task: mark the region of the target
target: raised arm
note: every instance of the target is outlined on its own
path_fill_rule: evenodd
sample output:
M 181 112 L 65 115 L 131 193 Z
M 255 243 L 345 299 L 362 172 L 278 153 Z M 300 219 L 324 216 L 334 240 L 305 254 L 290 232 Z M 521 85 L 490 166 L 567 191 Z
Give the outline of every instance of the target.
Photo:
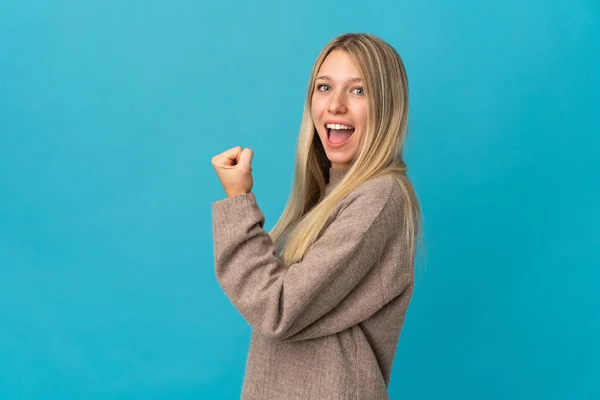
M 344 201 L 335 217 L 326 228 L 322 235 L 308 249 L 302 261 L 285 268 L 275 253 L 275 246 L 269 235 L 263 228 L 265 219 L 257 204 L 253 193 L 247 193 L 213 203 L 213 231 L 215 264 L 217 280 L 233 304 L 257 333 L 272 340 L 288 340 L 305 339 L 340 331 L 368 317 L 384 305 L 384 297 L 381 286 L 372 287 L 361 296 L 354 309 L 340 310 L 335 308 L 359 286 L 365 277 L 379 262 L 391 236 L 399 234 L 402 222 L 401 208 L 390 183 L 386 183 L 359 193 Z M 319 319 L 329 313 L 336 316 L 325 324 L 319 324 Z

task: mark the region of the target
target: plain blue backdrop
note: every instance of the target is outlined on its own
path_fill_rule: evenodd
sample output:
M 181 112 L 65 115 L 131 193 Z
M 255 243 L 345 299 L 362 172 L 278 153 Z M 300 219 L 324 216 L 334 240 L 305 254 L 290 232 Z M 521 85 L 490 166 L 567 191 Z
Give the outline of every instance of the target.
M 211 165 L 211 157 L 237 144 L 254 149 L 254 190 L 270 231 L 282 211 L 290 189 L 297 136 L 309 72 L 317 53 L 332 37 L 345 32 L 370 32 L 390 42 L 402 56 L 409 76 L 411 108 L 406 157 L 424 212 L 426 258 L 420 257 L 416 288 L 392 369 L 391 399 L 600 399 L 600 256 L 600 162 L 600 4 L 597 0 L 327 1 L 280 2 L 190 1 L 3 1 L 0 5 L 0 399 L 239 399 L 250 329 L 218 286 L 214 276 L 211 228 L 211 203 L 226 196 Z

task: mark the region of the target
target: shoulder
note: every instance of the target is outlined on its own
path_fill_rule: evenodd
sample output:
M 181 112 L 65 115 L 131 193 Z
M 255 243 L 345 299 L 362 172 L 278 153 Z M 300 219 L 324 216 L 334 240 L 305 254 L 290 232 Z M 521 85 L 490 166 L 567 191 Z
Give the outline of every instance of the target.
M 398 183 L 392 176 L 384 175 L 369 180 L 361 184 L 343 199 L 337 208 L 336 217 L 342 217 L 347 216 L 361 221 L 367 225 L 378 222 L 382 224 L 386 224 L 391 221 L 398 221 L 402 216 L 402 191 Z
M 352 203 L 357 202 L 363 205 L 371 204 L 376 207 L 390 207 L 401 203 L 402 197 L 402 191 L 396 179 L 389 175 L 384 175 L 369 180 L 361 184 L 346 197 L 342 203 L 345 207 Z

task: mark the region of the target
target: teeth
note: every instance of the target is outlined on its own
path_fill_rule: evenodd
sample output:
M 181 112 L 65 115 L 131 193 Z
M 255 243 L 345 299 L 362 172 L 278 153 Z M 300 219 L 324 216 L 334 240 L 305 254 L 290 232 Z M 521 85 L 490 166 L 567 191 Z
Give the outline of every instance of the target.
M 353 127 L 339 124 L 334 124 L 328 123 L 330 124 L 326 124 L 326 127 L 330 129 L 334 129 L 338 130 L 343 129 L 354 129 Z

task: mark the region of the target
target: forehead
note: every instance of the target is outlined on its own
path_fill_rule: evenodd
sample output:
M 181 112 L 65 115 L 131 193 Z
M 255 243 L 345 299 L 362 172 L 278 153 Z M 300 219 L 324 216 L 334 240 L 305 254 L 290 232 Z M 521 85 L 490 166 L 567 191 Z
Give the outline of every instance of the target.
M 328 54 L 319 69 L 317 76 L 327 75 L 331 79 L 337 79 L 344 80 L 344 79 L 360 77 L 359 72 L 354 63 L 350 55 L 346 52 L 342 50 L 335 50 Z

